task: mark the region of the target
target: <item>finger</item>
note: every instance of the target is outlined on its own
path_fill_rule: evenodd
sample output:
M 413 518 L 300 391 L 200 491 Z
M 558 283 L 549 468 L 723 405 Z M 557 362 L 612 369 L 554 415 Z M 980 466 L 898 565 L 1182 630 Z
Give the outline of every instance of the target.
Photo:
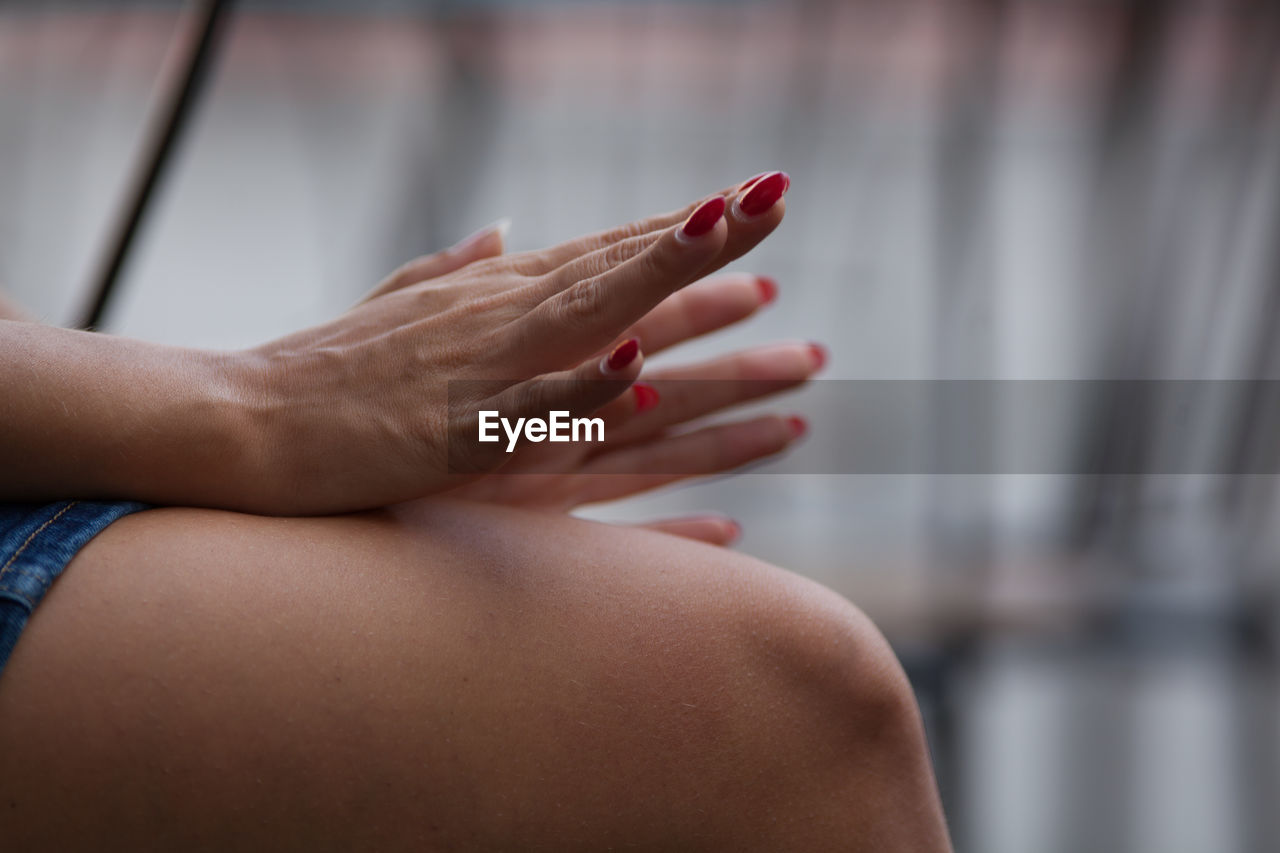
M 396 290 L 456 271 L 477 260 L 501 255 L 504 250 L 505 236 L 510 226 L 510 220 L 505 218 L 479 230 L 447 249 L 409 261 L 394 272 L 366 297 L 366 301 Z
M 647 354 L 651 355 L 683 342 L 742 321 L 776 299 L 778 285 L 771 277 L 737 273 L 698 282 L 668 297 L 626 331 L 624 337 L 638 337 Z
M 587 465 L 580 480 L 576 503 L 580 505 L 631 496 L 681 480 L 728 471 L 781 452 L 807 432 L 807 422 L 796 416 L 767 415 L 744 421 L 717 425 L 602 454 Z
M 578 281 L 543 300 L 514 323 L 509 345 L 538 373 L 555 369 L 558 365 L 580 361 L 607 344 L 669 295 L 692 281 L 698 272 L 721 248 L 728 234 L 723 215 L 726 203 L 718 196 L 698 207 L 682 225 L 666 230 L 651 246 L 600 276 Z
M 705 199 L 700 199 L 675 210 L 638 220 L 568 241 L 551 248 L 534 253 L 523 271 L 531 275 L 545 274 L 577 258 L 600 250 L 619 242 L 644 235 L 655 235 L 686 220 Z M 770 172 L 763 172 L 745 182 L 726 187 L 714 194 L 724 198 L 727 206 L 732 203 L 736 196 Z
M 621 405 L 606 416 L 609 449 L 647 439 L 667 429 L 737 405 L 778 394 L 801 385 L 826 364 L 826 349 L 815 343 L 783 343 L 759 347 L 693 365 L 668 368 L 648 374 L 644 384 L 652 389 L 644 392 L 653 401 L 642 407 Z
M 725 516 L 705 515 L 660 520 L 639 524 L 635 526 L 720 546 L 727 546 L 738 540 L 741 535 L 741 526 L 734 520 Z
M 661 396 L 651 383 L 638 381 L 632 384 L 629 394 L 625 393 L 599 408 L 595 413 L 603 419 L 607 428 L 612 424 L 622 424 L 633 418 L 658 406 Z
M 743 255 L 769 235 L 780 224 L 785 213 L 785 203 L 782 199 L 790 185 L 790 178 L 783 172 L 772 172 L 761 178 L 730 200 L 726 207 L 726 219 L 728 223 L 728 236 L 719 253 L 711 257 L 693 278 L 700 278 L 717 270 Z M 545 276 L 545 292 L 549 295 L 583 280 L 603 275 L 652 246 L 664 232 L 654 231 L 618 241 L 591 253 L 577 257 Z M 712 196 L 704 205 L 721 200 L 722 196 Z M 699 207 L 685 221 L 692 221 L 698 215 Z
M 565 441 L 604 441 L 603 421 L 590 417 L 598 409 L 627 391 L 639 374 L 643 361 L 637 339 L 628 339 L 603 358 L 586 362 L 573 370 L 535 377 L 508 387 L 478 405 L 450 413 L 449 467 L 452 473 L 468 474 L 494 470 L 510 458 L 511 453 L 530 444 Z

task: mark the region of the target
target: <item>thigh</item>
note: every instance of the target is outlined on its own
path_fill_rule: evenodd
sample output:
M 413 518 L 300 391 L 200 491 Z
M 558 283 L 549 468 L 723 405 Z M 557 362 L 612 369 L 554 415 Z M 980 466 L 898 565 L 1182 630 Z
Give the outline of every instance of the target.
M 658 534 L 470 504 L 434 501 L 373 514 L 311 519 L 264 518 L 209 510 L 160 508 L 113 524 L 78 555 L 34 615 L 0 681 L 0 804 L 6 808 L 5 839 L 64 850 L 109 838 L 120 847 L 470 849 L 548 846 L 558 848 L 698 836 L 701 798 L 733 795 L 772 771 L 747 742 L 759 733 L 736 713 L 758 673 L 763 693 L 768 667 L 728 661 L 751 652 L 726 638 L 724 614 L 785 610 L 815 589 L 798 578 L 730 553 Z M 743 775 L 744 758 L 764 765 Z

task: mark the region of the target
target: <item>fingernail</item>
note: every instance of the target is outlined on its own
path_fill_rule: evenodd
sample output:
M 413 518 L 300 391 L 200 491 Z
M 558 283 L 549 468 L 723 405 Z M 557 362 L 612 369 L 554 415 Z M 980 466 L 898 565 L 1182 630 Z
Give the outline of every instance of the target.
M 762 172 L 750 178 L 739 186 L 737 193 L 741 193 L 747 190 L 751 187 L 758 181 L 772 173 L 765 171 L 767 172 Z
M 636 413 L 641 413 L 652 409 L 658 405 L 660 397 L 656 389 L 647 383 L 638 382 L 632 385 L 636 400 Z
M 723 519 L 730 529 L 730 535 L 727 544 L 731 544 L 737 542 L 742 536 L 743 529 L 740 523 L 733 519 Z
M 828 358 L 827 350 L 820 344 L 811 342 L 808 346 L 810 354 L 813 359 L 815 365 L 815 369 L 820 369 L 826 365 Z
M 505 243 L 505 238 L 511 227 L 511 218 L 504 217 L 479 229 L 456 243 L 453 248 L 454 251 L 465 249 L 494 233 L 498 234 Z
M 786 420 L 789 431 L 793 440 L 798 439 L 805 435 L 808 430 L 808 423 L 804 418 L 797 416 L 789 416 Z
M 680 228 L 679 233 L 687 238 L 696 238 L 704 235 L 711 231 L 723 216 L 726 206 L 726 202 L 723 196 L 717 195 L 706 200 L 693 211 Z
M 784 172 L 779 171 L 770 173 L 756 182 L 745 194 L 740 194 L 736 203 L 740 211 L 747 217 L 752 217 L 762 214 L 771 208 L 788 190 L 790 183 L 790 177 Z
M 607 372 L 616 372 L 623 369 L 633 362 L 639 351 L 639 342 L 637 338 L 630 338 L 617 346 L 607 357 L 602 367 Z
M 757 276 L 756 280 L 761 296 L 761 304 L 766 305 L 772 303 L 777 297 L 778 287 L 775 279 L 767 276 Z

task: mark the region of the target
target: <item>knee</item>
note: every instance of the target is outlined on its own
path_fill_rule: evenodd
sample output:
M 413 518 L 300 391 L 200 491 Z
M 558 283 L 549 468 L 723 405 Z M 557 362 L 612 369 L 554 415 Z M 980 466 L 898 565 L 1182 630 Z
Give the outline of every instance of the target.
M 803 837 L 816 849 L 947 849 L 946 837 L 917 703 L 903 670 L 883 636 L 860 610 L 833 591 L 784 572 L 757 564 L 744 573 L 750 580 L 730 607 L 710 607 L 720 634 L 736 652 L 718 655 L 719 669 L 708 681 L 732 696 L 733 720 L 743 733 L 744 747 L 723 767 L 735 778 L 743 799 L 730 805 L 734 820 L 764 848 L 766 836 L 792 847 Z M 832 838 L 861 838 L 858 844 L 827 846 Z
M 924 757 L 925 745 L 917 702 L 905 674 L 887 641 L 866 615 L 846 599 L 815 583 L 788 575 L 765 587 L 763 600 L 745 603 L 735 615 L 746 666 L 768 674 L 766 688 L 774 697 L 769 723 L 782 738 L 788 755 L 805 753 L 834 763 L 866 762 L 872 755 L 883 754 L 900 762 Z

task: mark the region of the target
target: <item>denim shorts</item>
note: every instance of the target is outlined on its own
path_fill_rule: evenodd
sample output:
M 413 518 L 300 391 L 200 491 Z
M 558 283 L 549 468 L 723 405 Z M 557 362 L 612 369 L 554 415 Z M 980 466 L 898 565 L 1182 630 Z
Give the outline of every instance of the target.
M 22 504 L 0 503 L 0 675 L 31 613 L 43 598 L 52 583 L 81 548 L 112 522 L 128 514 L 149 508 L 146 504 L 131 502 L 62 501 L 48 504 Z

